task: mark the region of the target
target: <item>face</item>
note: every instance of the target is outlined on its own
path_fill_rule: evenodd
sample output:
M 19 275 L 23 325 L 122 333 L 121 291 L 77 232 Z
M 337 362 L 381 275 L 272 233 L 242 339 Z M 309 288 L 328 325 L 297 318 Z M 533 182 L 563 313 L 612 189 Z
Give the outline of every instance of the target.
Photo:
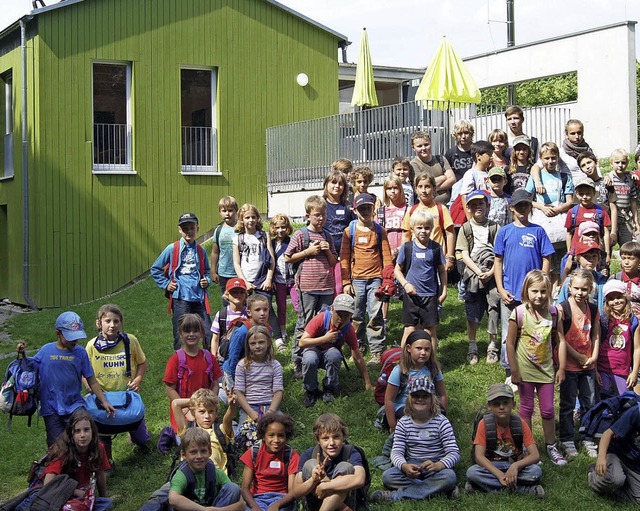
M 203 472 L 211 454 L 211 446 L 203 444 L 202 445 L 198 445 L 192 442 L 182 453 L 189 466 L 193 472 Z
M 583 126 L 579 124 L 569 124 L 566 128 L 566 137 L 568 141 L 574 144 L 578 145 L 582 143 L 584 139 L 583 134 Z
M 494 175 L 489 178 L 489 182 L 491 189 L 494 193 L 501 194 L 506 184 L 506 179 L 498 175 Z
M 515 154 L 517 161 L 524 163 L 528 161 L 530 153 L 530 149 L 527 145 L 523 144 L 517 144 L 513 150 Z
M 541 159 L 544 167 L 548 172 L 555 172 L 557 165 L 558 160 L 558 156 L 554 153 L 547 151 L 541 155 Z
M 358 193 L 366 193 L 369 185 L 368 180 L 363 177 L 357 177 L 354 181 L 354 190 Z
M 507 124 L 512 133 L 516 134 L 521 134 L 522 131 L 523 119 L 519 114 L 511 114 L 506 118 Z
M 468 129 L 464 129 L 459 133 L 457 134 L 456 139 L 461 147 L 466 148 L 472 143 L 472 139 L 473 135 L 471 133 Z
M 107 339 L 112 340 L 116 338 L 121 327 L 121 319 L 119 315 L 115 313 L 111 312 L 107 312 L 96 322 L 98 327 L 100 331 Z
M 525 202 L 521 202 L 510 208 L 512 212 L 513 218 L 517 220 L 522 223 L 526 223 L 531 212 L 532 207 L 531 203 Z
M 252 232 L 256 230 L 258 221 L 258 215 L 254 211 L 250 210 L 250 211 L 245 212 L 242 218 L 244 226 L 247 231 Z
M 592 270 L 596 269 L 599 261 L 600 255 L 599 249 L 592 249 L 585 253 L 578 256 L 578 263 L 580 267 L 588 270 Z
M 488 408 L 494 415 L 498 420 L 503 419 L 503 420 L 507 419 L 511 416 L 514 404 L 513 400 L 509 398 L 505 397 L 500 397 L 488 402 Z
M 279 452 L 286 446 L 286 433 L 285 426 L 281 423 L 277 422 L 273 422 L 268 425 L 264 435 L 263 441 L 266 451 L 273 454 Z
M 253 336 L 249 341 L 249 349 L 252 357 L 256 360 L 262 360 L 266 357 L 271 340 L 266 336 L 262 334 L 258 334 Z
M 570 282 L 569 290 L 571 295 L 577 303 L 583 303 L 587 301 L 591 290 L 587 280 L 579 278 L 573 277 Z
M 392 171 L 394 175 L 400 178 L 403 182 L 408 178 L 410 171 L 409 164 L 397 163 L 394 166 Z
M 494 152 L 500 155 L 504 154 L 503 153 L 506 148 L 506 144 L 503 140 L 499 139 L 493 139 L 495 140 L 489 142 L 494 146 Z
M 597 162 L 590 158 L 583 158 L 580 163 L 580 167 L 583 173 L 589 177 L 593 179 L 597 174 Z
M 227 300 L 235 306 L 238 307 L 245 303 L 247 296 L 247 291 L 241 288 L 235 288 L 230 290 L 227 294 Z
M 278 221 L 275 227 L 275 232 L 276 238 L 280 240 L 285 239 L 288 235 L 288 227 L 285 221 L 281 220 L 279 221 Z
M 90 422 L 87 420 L 79 420 L 73 427 L 73 441 L 77 448 L 79 452 L 86 452 L 91 442 L 93 435 Z
M 237 211 L 233 208 L 223 206 L 220 208 L 219 213 L 223 220 L 226 224 L 231 225 L 236 223 L 236 219 Z
M 181 340 L 184 346 L 188 348 L 194 348 L 198 347 L 200 339 L 202 339 L 203 335 L 201 331 L 197 330 L 186 331 L 180 330 L 180 336 Z
M 327 183 L 327 193 L 334 201 L 338 201 L 342 194 L 344 190 L 344 186 L 343 181 L 339 180 L 338 181 L 332 182 Z
M 263 325 L 267 323 L 269 312 L 269 307 L 268 302 L 260 300 L 260 301 L 253 302 L 251 307 L 249 310 L 249 315 L 251 319 L 255 325 Z
M 411 357 L 412 362 L 417 365 L 422 366 L 427 363 L 430 358 L 432 349 L 431 341 L 424 339 L 419 339 L 410 344 L 406 348 Z
M 613 171 L 618 174 L 622 174 L 625 172 L 628 165 L 628 159 L 620 158 L 616 158 L 611 160 L 611 166 Z
M 431 141 L 428 139 L 422 138 L 418 138 L 412 141 L 412 147 L 417 156 L 424 162 L 430 161 L 432 157 L 431 148 Z
M 621 259 L 621 266 L 624 271 L 627 275 L 632 274 L 633 276 L 637 272 L 640 267 L 640 258 L 628 254 L 620 255 Z
M 617 292 L 612 292 L 606 295 L 606 299 L 607 303 L 611 308 L 614 313 L 621 315 L 624 311 L 626 307 L 627 303 L 627 299 L 625 295 L 621 293 Z
M 492 156 L 489 152 L 484 154 L 480 154 L 476 156 L 476 164 L 480 169 L 485 170 L 489 168 L 492 162 Z
M 483 220 L 486 216 L 487 208 L 488 206 L 486 200 L 482 199 L 476 199 L 467 203 L 466 206 L 467 209 L 471 214 L 474 219 L 479 222 Z
M 396 185 L 393 184 L 386 188 L 386 194 L 389 199 L 392 203 L 399 199 L 400 195 L 400 188 Z
M 58 331 L 57 334 L 58 339 L 57 346 L 62 349 L 70 351 L 74 349 L 78 342 L 77 340 L 75 341 L 68 341 L 60 331 Z
M 530 302 L 533 306 L 539 308 L 546 307 L 548 304 L 548 296 L 547 287 L 545 282 L 538 282 L 531 285 L 528 289 L 527 295 Z
M 217 414 L 214 409 L 203 404 L 199 404 L 193 412 L 194 418 L 199 427 L 207 429 L 211 429 L 213 424 L 217 418 Z
M 595 190 L 588 186 L 580 186 L 575 189 L 575 195 L 582 206 L 591 206 L 593 203 L 593 199 L 595 195 Z
M 321 230 L 325 224 L 326 220 L 326 210 L 317 208 L 312 208 L 309 214 L 307 215 L 309 220 L 310 225 L 312 226 L 317 230 Z
M 318 443 L 323 453 L 323 457 L 328 456 L 331 458 L 337 457 L 340 453 L 344 443 L 344 437 L 341 431 L 334 432 L 325 432 L 321 433 L 318 439 Z
M 426 222 L 417 222 L 412 228 L 413 233 L 415 237 L 422 245 L 426 245 L 430 239 L 431 233 L 433 229 L 433 224 Z
M 425 204 L 430 204 L 433 200 L 433 194 L 434 190 L 431 184 L 428 180 L 425 179 L 418 182 L 416 186 L 416 193 L 421 201 Z
M 352 317 L 351 313 L 344 311 L 337 311 L 333 310 L 331 318 L 331 327 L 335 330 L 340 330 L 350 321 Z
M 427 413 L 431 406 L 432 394 L 422 391 L 418 391 L 411 394 L 411 398 L 414 411 L 418 413 Z
M 366 204 L 358 207 L 356 210 L 357 215 L 360 221 L 365 223 L 371 221 L 373 214 L 374 206 L 370 204 Z
M 182 237 L 186 243 L 191 244 L 195 241 L 196 236 L 199 229 L 198 224 L 192 222 L 188 222 L 179 226 L 179 232 Z

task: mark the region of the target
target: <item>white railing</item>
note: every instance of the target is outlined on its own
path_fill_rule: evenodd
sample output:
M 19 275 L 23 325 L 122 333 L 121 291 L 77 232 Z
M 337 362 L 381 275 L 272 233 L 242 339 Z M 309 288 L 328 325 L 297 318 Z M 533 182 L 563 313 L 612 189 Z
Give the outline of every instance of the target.
M 93 156 L 93 167 L 94 171 L 132 171 L 131 158 L 131 126 L 126 124 L 112 124 L 94 123 Z
M 217 171 L 217 139 L 215 129 L 210 127 L 194 127 L 182 126 L 182 173 L 208 173 Z

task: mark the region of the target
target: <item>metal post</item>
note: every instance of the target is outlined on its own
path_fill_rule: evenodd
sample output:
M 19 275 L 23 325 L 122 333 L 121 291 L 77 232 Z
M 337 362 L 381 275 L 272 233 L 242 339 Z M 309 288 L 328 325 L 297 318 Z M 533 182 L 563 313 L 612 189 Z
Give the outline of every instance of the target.
M 506 0 L 507 6 L 507 47 L 511 47 L 515 46 L 515 27 L 514 4 L 514 0 Z M 511 84 L 508 87 L 508 105 L 515 105 L 516 103 L 515 85 Z

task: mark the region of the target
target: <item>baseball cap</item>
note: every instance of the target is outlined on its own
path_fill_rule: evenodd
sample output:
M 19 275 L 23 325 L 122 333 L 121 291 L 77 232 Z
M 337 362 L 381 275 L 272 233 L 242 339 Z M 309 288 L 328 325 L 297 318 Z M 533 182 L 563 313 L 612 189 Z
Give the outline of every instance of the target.
M 247 289 L 246 284 L 244 280 L 239 278 L 232 278 L 227 281 L 225 288 L 225 291 L 228 292 L 234 289 L 241 289 L 245 290 Z
M 531 195 L 524 189 L 517 189 L 512 195 L 511 202 L 511 206 L 515 206 L 520 203 L 525 202 L 531 204 L 532 202 Z
M 599 250 L 600 247 L 590 239 L 584 239 L 586 240 L 581 240 L 576 244 L 575 251 L 575 255 L 581 255 L 586 253 L 594 249 Z
M 603 287 L 603 296 L 607 297 L 606 296 L 611 293 L 618 292 L 616 293 L 627 294 L 627 286 L 623 281 L 613 279 L 606 282 Z
M 347 312 L 353 314 L 355 313 L 355 299 L 350 295 L 344 293 L 336 296 L 333 303 L 333 310 Z
M 355 207 L 356 209 L 364 205 L 375 205 L 375 202 L 373 198 L 370 194 L 365 193 L 361 193 L 356 197 L 355 202 Z
M 488 178 L 493 177 L 491 176 L 497 175 L 501 177 L 506 179 L 506 173 L 502 167 L 492 167 L 488 172 Z
M 523 144 L 529 147 L 531 147 L 531 143 L 530 138 L 525 135 L 519 135 L 514 138 L 512 142 L 512 147 L 514 147 L 519 144 Z
M 419 392 L 425 392 L 429 394 L 435 394 L 435 388 L 434 384 L 431 379 L 422 376 L 413 379 L 409 384 L 408 389 L 408 393 L 411 394 Z
M 178 225 L 181 225 L 187 223 L 194 223 L 199 224 L 197 216 L 194 213 L 188 212 L 183 214 L 179 217 Z
M 466 197 L 466 202 L 468 203 L 472 201 L 472 200 L 483 199 L 487 201 L 489 204 L 490 200 L 490 199 L 488 195 L 486 195 L 483 191 L 479 190 L 473 190 L 473 191 L 467 194 Z
M 488 388 L 487 399 L 489 402 L 501 397 L 505 397 L 510 399 L 514 399 L 514 393 L 511 387 L 506 384 L 497 383 L 492 385 Z
M 574 182 L 574 188 L 576 189 L 581 186 L 587 186 L 595 190 L 596 186 L 593 180 L 587 176 L 586 175 L 581 177 Z
M 581 223 L 580 224 L 578 228 L 578 236 L 581 237 L 585 234 L 592 232 L 596 232 L 599 233 L 600 231 L 598 224 L 592 221 L 585 221 Z
M 80 339 L 85 339 L 87 338 L 81 318 L 75 313 L 70 310 L 59 315 L 55 323 L 55 329 L 61 332 L 66 340 L 70 342 L 76 341 Z

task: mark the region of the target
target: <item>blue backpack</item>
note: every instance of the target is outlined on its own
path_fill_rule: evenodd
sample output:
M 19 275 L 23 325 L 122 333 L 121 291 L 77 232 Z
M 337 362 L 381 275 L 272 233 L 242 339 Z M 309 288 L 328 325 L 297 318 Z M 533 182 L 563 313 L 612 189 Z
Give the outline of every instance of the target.
M 627 391 L 622 394 L 599 402 L 592 408 L 586 412 L 581 421 L 579 429 L 579 434 L 581 439 L 595 440 L 598 441 L 606 430 L 610 428 L 625 412 L 634 407 L 640 405 L 640 396 L 632 391 Z
M 0 392 L 0 410 L 9 413 L 9 420 L 7 426 L 7 430 L 9 430 L 13 416 L 28 416 L 28 426 L 31 426 L 31 419 L 33 415 L 37 410 L 39 406 L 39 376 L 37 364 L 32 359 L 28 358 L 23 354 L 19 354 L 16 360 L 10 363 L 6 371 L 5 376 Z
M 104 392 L 104 395 L 107 400 L 117 411 L 116 415 L 111 417 L 107 417 L 107 412 L 101 402 L 97 400 L 95 394 L 91 394 L 85 397 L 85 406 L 87 411 L 92 417 L 96 423 L 99 433 L 107 435 L 116 435 L 119 433 L 137 430 L 146 413 L 145 407 L 139 394 L 131 390 L 120 391 Z

